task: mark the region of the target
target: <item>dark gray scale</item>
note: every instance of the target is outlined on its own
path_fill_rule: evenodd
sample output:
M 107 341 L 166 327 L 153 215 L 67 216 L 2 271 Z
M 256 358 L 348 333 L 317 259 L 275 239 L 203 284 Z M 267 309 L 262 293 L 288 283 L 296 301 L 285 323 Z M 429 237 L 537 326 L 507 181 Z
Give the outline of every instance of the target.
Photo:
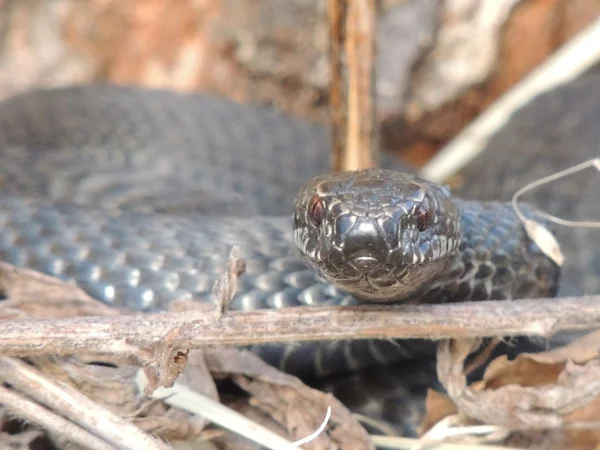
M 295 193 L 308 178 L 327 171 L 329 166 L 328 137 L 323 128 L 295 118 L 285 116 L 269 109 L 244 106 L 221 97 L 204 94 L 186 95 L 172 92 L 112 86 L 95 85 L 36 91 L 5 100 L 0 108 L 0 146 L 2 150 L 1 182 L 3 191 L 102 206 L 173 208 L 176 212 L 198 210 L 213 214 L 241 215 L 251 213 L 274 214 L 291 213 Z

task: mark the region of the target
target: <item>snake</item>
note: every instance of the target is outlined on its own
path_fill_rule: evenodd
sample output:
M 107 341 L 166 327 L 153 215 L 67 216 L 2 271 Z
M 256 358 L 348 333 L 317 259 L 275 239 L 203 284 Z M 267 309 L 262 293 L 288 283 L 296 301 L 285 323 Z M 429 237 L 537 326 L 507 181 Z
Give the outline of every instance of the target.
M 569 284 L 588 293 L 598 282 L 590 271 L 598 254 L 589 239 L 575 238 L 569 242 L 577 254 L 562 271 L 530 238 L 509 201 L 508 193 L 537 177 L 598 154 L 599 80 L 594 69 L 579 79 L 540 96 L 514 114 L 507 126 L 487 143 L 488 151 L 461 174 L 466 183 L 455 191 L 405 170 L 379 168 L 333 174 L 329 172 L 330 134 L 325 127 L 262 105 L 244 104 L 210 93 L 184 93 L 128 86 L 97 84 L 31 90 L 0 102 L 0 260 L 39 271 L 79 285 L 88 294 L 116 308 L 150 311 L 165 310 L 178 301 L 211 302 L 214 283 L 225 267 L 232 246 L 237 246 L 247 266 L 229 308 L 234 310 L 371 303 L 427 303 L 554 296 Z M 432 378 L 410 365 L 432 355 L 433 343 L 419 340 L 369 340 L 256 345 L 250 348 L 268 362 L 299 377 L 323 379 L 341 373 L 379 373 L 381 367 L 400 364 L 400 380 L 410 393 L 412 383 Z M 569 214 L 599 206 L 590 183 L 574 190 L 564 183 L 551 200 Z M 521 204 L 525 216 L 552 227 L 533 205 Z M 583 260 L 586 265 L 573 270 L 577 262 Z

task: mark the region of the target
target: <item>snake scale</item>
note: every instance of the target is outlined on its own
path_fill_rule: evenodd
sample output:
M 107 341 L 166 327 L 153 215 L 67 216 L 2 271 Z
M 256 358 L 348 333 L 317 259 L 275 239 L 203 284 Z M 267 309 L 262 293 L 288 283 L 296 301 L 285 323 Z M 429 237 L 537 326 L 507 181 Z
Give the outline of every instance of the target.
M 147 311 L 166 308 L 173 299 L 208 301 L 214 280 L 224 268 L 231 244 L 239 245 L 248 266 L 230 308 L 244 310 L 302 305 L 349 304 L 368 300 L 413 302 L 481 300 L 555 295 L 560 271 L 529 239 L 508 203 L 461 200 L 444 188 L 408 174 L 385 171 L 370 171 L 309 180 L 328 171 L 329 138 L 326 129 L 263 107 L 239 104 L 216 96 L 101 85 L 31 91 L 0 102 L 0 259 L 76 282 L 91 295 L 111 305 Z M 515 189 L 536 178 L 599 154 L 600 78 L 593 70 L 581 78 L 540 97 L 515 114 L 510 123 L 488 143 L 489 151 L 464 172 L 465 185 L 458 191 L 466 198 L 506 201 Z M 292 373 L 310 377 L 418 358 L 432 349 L 423 342 L 354 341 L 254 347 L 264 359 Z M 577 293 L 590 292 L 599 285 L 590 268 L 599 261 L 589 234 L 571 232 L 568 249 L 578 257 L 569 259 L 561 285 L 574 287 Z M 574 215 L 599 209 L 591 182 L 573 187 L 563 183 L 551 197 L 550 211 Z M 413 383 L 431 379 L 405 363 L 406 392 Z M 524 205 L 527 216 L 536 216 L 535 210 Z

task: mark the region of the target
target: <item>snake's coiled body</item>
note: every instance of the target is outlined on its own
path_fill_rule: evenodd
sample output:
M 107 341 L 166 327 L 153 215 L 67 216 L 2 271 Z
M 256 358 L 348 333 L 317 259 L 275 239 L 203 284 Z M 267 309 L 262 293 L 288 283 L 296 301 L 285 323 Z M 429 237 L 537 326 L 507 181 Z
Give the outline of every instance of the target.
M 306 265 L 293 242 L 292 211 L 294 195 L 307 180 L 328 170 L 328 136 L 322 128 L 263 109 L 245 106 L 215 97 L 106 86 L 84 86 L 72 88 L 34 92 L 3 101 L 0 111 L 0 259 L 75 281 L 92 295 L 114 306 L 146 310 L 165 308 L 174 299 L 208 300 L 214 279 L 223 268 L 231 245 L 239 245 L 248 267 L 231 308 L 242 310 L 300 305 L 351 304 L 357 299 L 321 280 Z M 531 242 L 509 204 L 455 200 L 462 235 L 443 269 L 429 278 L 427 284 L 403 296 L 402 301 L 458 301 L 546 296 L 556 293 L 560 270 Z M 294 373 L 325 375 L 339 369 L 352 369 L 409 358 L 423 349 L 423 343 L 358 342 L 309 343 L 301 346 L 266 346 L 256 350 L 267 359 Z M 599 86 L 595 77 L 582 82 Z M 497 186 L 503 182 L 497 178 L 486 182 Z M 536 213 L 524 205 L 528 217 Z M 473 187 L 474 197 L 483 190 Z
M 248 266 L 232 308 L 241 310 L 301 305 L 346 304 L 356 301 L 345 292 L 319 280 L 300 258 L 292 238 L 292 221 L 289 215 L 273 216 L 275 212 L 291 211 L 292 202 L 284 201 L 283 174 L 294 173 L 299 179 L 309 178 L 322 168 L 325 134 L 318 135 L 316 128 L 282 116 L 214 98 L 104 86 L 35 92 L 6 102 L 0 107 L 0 127 L 4 196 L 0 201 L 0 258 L 15 264 L 28 266 L 76 282 L 93 296 L 115 306 L 146 310 L 166 308 L 173 299 L 208 300 L 216 276 L 223 270 L 231 245 L 238 245 Z M 406 283 L 409 295 L 403 301 L 447 301 L 551 295 L 555 290 L 559 271 L 531 242 L 508 204 L 459 202 L 454 220 L 463 228 L 461 239 L 454 237 L 457 250 L 442 272 L 438 268 L 424 290 Z M 266 346 L 260 354 L 295 373 L 326 374 L 344 367 L 355 369 L 377 362 L 389 362 L 406 357 L 410 345 L 397 346 L 391 343 L 338 343 L 297 346 Z M 407 249 L 407 260 L 413 260 L 418 249 Z M 227 127 L 227 119 L 232 120 L 227 136 L 216 131 Z M 426 265 L 408 270 L 418 274 Z M 291 192 L 299 189 L 291 179 Z

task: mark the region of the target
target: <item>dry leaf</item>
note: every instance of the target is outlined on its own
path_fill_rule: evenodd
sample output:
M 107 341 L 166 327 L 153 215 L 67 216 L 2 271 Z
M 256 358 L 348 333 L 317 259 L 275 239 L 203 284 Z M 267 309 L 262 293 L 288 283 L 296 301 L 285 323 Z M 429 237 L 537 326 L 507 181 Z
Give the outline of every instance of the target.
M 240 251 L 238 246 L 233 246 L 229 256 L 226 269 L 216 281 L 213 287 L 212 294 L 214 304 L 216 305 L 221 314 L 225 312 L 234 297 L 239 279 L 246 270 L 246 261 L 239 257 Z
M 144 366 L 144 371 L 148 380 L 145 390 L 146 395 L 149 395 L 160 386 L 163 387 L 172 387 L 179 376 L 184 370 L 187 364 L 189 351 L 189 341 L 184 337 L 185 333 L 181 328 L 174 328 L 154 346 L 154 351 L 151 360 L 146 362 Z
M 16 267 L 10 264 L 0 261 L 0 297 L 7 297 L 4 301 L 0 302 L 0 316 L 14 316 L 18 310 L 17 315 L 40 319 L 82 316 L 96 316 L 119 315 L 119 311 L 91 297 L 75 285 L 64 282 L 56 278 L 31 270 Z
M 420 426 L 420 434 L 424 433 L 441 420 L 449 416 L 456 414 L 457 410 L 455 405 L 450 398 L 446 395 L 433 390 L 429 390 L 427 396 L 425 404 L 426 408 L 426 414 Z
M 513 384 L 524 386 L 538 386 L 547 385 L 555 383 L 559 375 L 564 368 L 565 363 L 545 363 L 536 361 L 534 358 L 530 358 L 528 354 L 520 354 L 513 360 L 509 360 L 505 355 L 498 357 L 489 364 L 484 374 L 485 387 L 491 389 L 496 389 L 502 386 Z
M 538 246 L 544 254 L 554 261 L 557 265 L 562 267 L 565 258 L 558 242 L 554 236 L 548 229 L 538 222 L 528 219 L 524 220 L 524 225 L 528 235 Z
M 438 355 L 438 374 L 449 395 L 462 413 L 485 423 L 506 427 L 512 429 L 550 429 L 562 427 L 565 415 L 588 403 L 600 394 L 600 361 L 593 360 L 584 365 L 578 365 L 572 362 L 552 362 L 548 364 L 533 360 L 527 355 L 523 355 L 511 362 L 502 357 L 494 361 L 486 372 L 484 380 L 486 384 L 475 389 L 466 386 L 466 378 L 462 372 L 468 349 L 474 349 L 474 341 L 465 339 L 451 343 L 445 341 L 440 344 Z M 510 384 L 519 381 L 524 385 Z
M 308 387 L 295 377 L 280 372 L 250 352 L 233 349 L 206 349 L 205 354 L 206 362 L 209 369 L 215 376 L 231 378 L 235 383 L 251 395 L 249 404 L 270 417 L 280 426 L 285 428 L 291 440 L 297 440 L 309 435 L 321 425 L 328 407 L 332 409 L 331 417 L 325 432 L 310 443 L 302 446 L 306 449 L 353 448 L 369 450 L 374 448 L 366 432 L 347 409 L 333 396 Z

